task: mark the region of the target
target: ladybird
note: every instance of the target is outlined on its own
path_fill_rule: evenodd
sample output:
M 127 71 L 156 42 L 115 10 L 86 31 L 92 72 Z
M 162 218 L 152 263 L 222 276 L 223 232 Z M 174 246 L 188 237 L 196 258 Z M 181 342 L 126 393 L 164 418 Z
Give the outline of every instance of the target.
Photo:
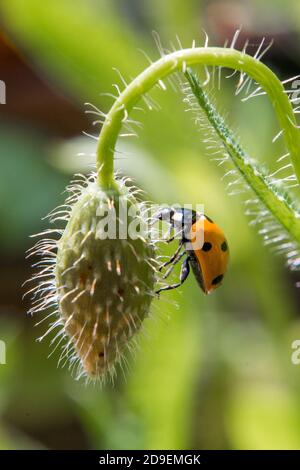
M 179 239 L 179 245 L 173 256 L 170 257 L 168 261 L 162 264 L 159 269 L 160 271 L 169 266 L 163 277 L 167 278 L 172 271 L 175 265 L 183 258 L 183 261 L 180 274 L 180 278 L 178 283 L 165 286 L 155 292 L 158 294 L 163 291 L 174 289 L 182 285 L 188 277 L 191 268 L 199 285 L 204 293 L 208 294 L 212 292 L 221 285 L 226 271 L 229 259 L 229 250 L 227 242 L 223 232 L 208 216 L 190 209 L 179 208 L 162 208 L 156 215 L 156 220 L 160 220 L 167 221 L 170 225 L 170 230 L 173 230 L 173 236 L 167 241 L 168 243 L 177 238 Z

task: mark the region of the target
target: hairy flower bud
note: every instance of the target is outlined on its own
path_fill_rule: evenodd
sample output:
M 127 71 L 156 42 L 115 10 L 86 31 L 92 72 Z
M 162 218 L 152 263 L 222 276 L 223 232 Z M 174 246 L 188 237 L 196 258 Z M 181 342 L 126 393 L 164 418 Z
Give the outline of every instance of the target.
M 53 271 L 55 294 L 58 305 L 58 323 L 63 329 L 74 352 L 72 361 L 79 357 L 79 376 L 86 375 L 92 378 L 104 378 L 107 372 L 113 375 L 115 362 L 119 362 L 126 347 L 130 348 L 130 339 L 137 332 L 148 313 L 153 294 L 155 271 L 153 267 L 154 247 L 151 241 L 140 231 L 144 223 L 142 213 L 132 191 L 128 189 L 123 181 L 119 182 L 114 190 L 105 191 L 101 189 L 96 181 L 90 181 L 87 186 L 81 189 L 75 203 L 69 213 L 67 224 L 60 239 L 56 245 L 57 253 Z

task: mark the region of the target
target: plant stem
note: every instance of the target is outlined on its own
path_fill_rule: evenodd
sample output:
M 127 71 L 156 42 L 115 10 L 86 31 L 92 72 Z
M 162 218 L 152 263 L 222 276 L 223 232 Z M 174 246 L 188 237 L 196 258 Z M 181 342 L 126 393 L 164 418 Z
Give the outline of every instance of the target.
M 240 71 L 248 75 L 258 83 L 267 94 L 273 107 L 280 126 L 284 131 L 283 135 L 299 182 L 300 182 L 300 134 L 296 126 L 296 121 L 291 104 L 280 81 L 270 69 L 258 60 L 240 51 L 229 48 L 204 47 L 202 48 L 193 48 L 180 50 L 165 56 L 152 64 L 133 80 L 125 89 L 116 100 L 108 113 L 99 137 L 97 149 L 97 162 L 98 180 L 102 187 L 109 188 L 114 185 L 114 153 L 117 140 L 123 122 L 137 101 L 157 83 L 170 74 L 179 70 L 185 71 L 187 66 L 198 64 L 205 66 L 222 66 Z
M 213 128 L 220 138 L 232 161 L 250 187 L 254 191 L 261 201 L 275 217 L 278 221 L 300 245 L 300 219 L 297 212 L 293 209 L 291 201 L 288 194 L 278 187 L 255 165 L 242 147 L 238 142 L 234 134 L 226 124 L 224 120 L 209 99 L 207 95 L 203 90 L 197 77 L 191 70 L 187 70 L 185 74 L 194 95 L 200 106 Z

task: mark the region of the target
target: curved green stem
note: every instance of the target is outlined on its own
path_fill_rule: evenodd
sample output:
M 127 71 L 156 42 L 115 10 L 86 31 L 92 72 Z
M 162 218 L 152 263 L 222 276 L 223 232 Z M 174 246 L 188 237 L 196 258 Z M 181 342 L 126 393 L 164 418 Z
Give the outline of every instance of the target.
M 259 169 L 252 161 L 235 137 L 234 133 L 230 129 L 209 99 L 207 94 L 203 90 L 197 77 L 188 69 L 185 74 L 194 95 L 206 117 L 221 140 L 231 159 L 235 166 L 243 176 L 245 180 L 264 205 L 275 217 L 289 234 L 293 238 L 300 244 L 300 219 L 298 213 L 293 207 L 293 203 L 286 192 L 274 184 L 272 180 Z
M 98 181 L 104 187 L 108 188 L 114 186 L 114 152 L 118 136 L 122 126 L 122 121 L 126 119 L 128 114 L 139 99 L 157 83 L 168 75 L 181 69 L 185 71 L 187 66 L 198 64 L 206 66 L 221 66 L 237 70 L 247 74 L 258 83 L 267 94 L 275 111 L 280 127 L 284 132 L 285 142 L 299 182 L 300 182 L 300 134 L 296 126 L 296 122 L 292 107 L 281 83 L 272 71 L 258 60 L 242 52 L 228 48 L 205 47 L 207 48 L 193 48 L 180 50 L 165 56 L 152 64 L 146 69 L 129 84 L 114 103 L 107 116 L 99 137 L 97 152 L 97 161 Z

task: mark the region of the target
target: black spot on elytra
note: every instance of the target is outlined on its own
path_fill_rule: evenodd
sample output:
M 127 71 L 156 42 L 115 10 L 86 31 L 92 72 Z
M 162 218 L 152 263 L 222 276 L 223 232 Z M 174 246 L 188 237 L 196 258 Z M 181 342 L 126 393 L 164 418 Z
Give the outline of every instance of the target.
M 210 251 L 212 247 L 212 244 L 209 242 L 204 242 L 203 247 L 202 245 L 202 250 L 206 252 Z
M 223 278 L 223 274 L 221 274 L 219 275 L 212 280 L 212 285 L 216 285 L 220 283 L 221 282 Z
M 213 220 L 206 215 L 205 214 L 205 218 L 211 223 L 214 223 Z
M 221 250 L 224 251 L 224 252 L 228 250 L 228 246 L 226 241 L 224 241 L 221 245 Z
M 104 357 L 104 352 L 102 351 L 100 352 L 99 352 L 98 356 L 99 358 Z

